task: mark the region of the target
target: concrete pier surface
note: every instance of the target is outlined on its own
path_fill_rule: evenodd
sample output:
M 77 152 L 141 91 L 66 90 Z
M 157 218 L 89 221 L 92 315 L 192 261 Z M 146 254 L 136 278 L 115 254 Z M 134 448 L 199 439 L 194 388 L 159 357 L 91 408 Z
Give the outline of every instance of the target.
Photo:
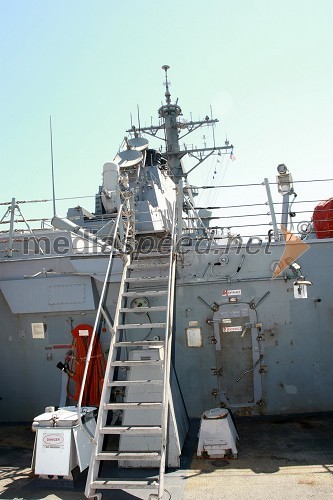
M 207 500 L 250 500 L 266 499 L 279 500 L 290 498 L 294 500 L 313 499 L 333 500 L 333 414 L 319 414 L 311 416 L 273 417 L 256 417 L 235 419 L 240 439 L 238 459 L 223 459 L 197 458 L 196 454 L 199 420 L 191 421 L 190 433 L 183 451 L 181 468 L 170 470 L 166 473 L 164 500 L 196 500 L 201 497 Z M 34 441 L 34 435 L 29 424 L 1 424 L 0 429 L 0 498 L 11 500 L 37 499 L 42 500 L 69 500 L 84 499 L 85 473 L 80 474 L 74 482 L 65 483 L 56 479 L 41 479 L 34 476 L 30 468 Z M 113 490 L 103 492 L 103 499 L 124 500 L 148 499 L 149 490 Z

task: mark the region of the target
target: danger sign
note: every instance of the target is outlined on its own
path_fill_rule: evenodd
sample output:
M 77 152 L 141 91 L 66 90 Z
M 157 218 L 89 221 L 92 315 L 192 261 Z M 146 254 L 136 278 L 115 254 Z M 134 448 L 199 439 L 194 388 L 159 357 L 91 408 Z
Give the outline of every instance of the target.
M 233 296 L 239 296 L 241 295 L 241 291 L 240 289 L 236 289 L 234 290 L 222 290 L 222 296 L 228 297 Z
M 223 327 L 222 330 L 224 332 L 237 332 L 242 331 L 242 326 L 235 326 L 233 327 Z

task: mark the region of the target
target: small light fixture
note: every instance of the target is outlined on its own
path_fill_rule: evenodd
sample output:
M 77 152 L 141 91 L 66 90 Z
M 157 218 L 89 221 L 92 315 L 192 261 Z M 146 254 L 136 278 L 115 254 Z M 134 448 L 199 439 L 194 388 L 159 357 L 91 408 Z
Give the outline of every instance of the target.
M 285 164 L 279 164 L 277 168 L 278 173 L 281 174 L 286 174 L 287 172 L 287 168 Z
M 279 164 L 277 168 L 278 174 L 277 178 L 278 190 L 282 195 L 287 194 L 291 194 L 293 191 L 293 187 L 292 183 L 293 183 L 292 177 L 287 168 L 285 164 Z
M 299 271 L 301 267 L 297 262 L 293 262 L 290 266 L 291 269 L 295 272 Z

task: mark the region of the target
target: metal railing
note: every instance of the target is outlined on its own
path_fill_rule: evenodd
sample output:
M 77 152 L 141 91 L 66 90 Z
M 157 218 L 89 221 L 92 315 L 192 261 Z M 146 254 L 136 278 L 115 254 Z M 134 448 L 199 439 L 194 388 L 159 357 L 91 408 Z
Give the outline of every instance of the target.
M 165 338 L 164 367 L 163 386 L 162 412 L 161 425 L 162 432 L 161 441 L 161 459 L 159 473 L 159 481 L 158 498 L 159 500 L 163 498 L 164 488 L 164 480 L 166 460 L 168 425 L 169 410 L 170 392 L 170 374 L 171 356 L 173 325 L 173 314 L 174 302 L 175 280 L 176 258 L 177 232 L 176 229 L 176 208 L 174 204 L 173 211 L 173 215 L 171 233 L 171 240 L 168 278 L 167 305 L 166 317 Z
M 120 207 L 115 224 L 115 228 L 106 272 L 100 297 L 92 333 L 86 358 L 83 376 L 81 384 L 81 388 L 77 405 L 78 411 L 78 421 L 81 428 L 88 436 L 91 441 L 93 440 L 94 436 L 87 430 L 83 424 L 81 416 L 82 403 L 89 367 L 91 361 L 94 344 L 98 327 L 102 316 L 103 316 L 104 320 L 107 316 L 104 310 L 103 305 L 106 297 L 106 293 L 109 276 L 112 269 L 113 259 L 114 252 L 119 230 L 122 223 L 122 217 L 125 211 L 127 218 L 126 228 L 122 245 L 122 251 L 124 252 L 126 248 L 127 239 L 131 229 L 130 218 L 130 211 L 128 207 L 126 207 L 126 201 Z M 107 322 L 112 334 L 114 333 L 115 325 L 111 325 L 109 321 Z

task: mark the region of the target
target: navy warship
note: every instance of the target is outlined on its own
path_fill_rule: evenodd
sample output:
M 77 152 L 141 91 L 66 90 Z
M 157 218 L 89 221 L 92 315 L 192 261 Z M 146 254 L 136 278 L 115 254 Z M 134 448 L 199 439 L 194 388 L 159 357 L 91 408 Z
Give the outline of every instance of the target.
M 1 374 L 0 417 L 1 422 L 32 421 L 45 407 L 100 406 L 94 443 L 97 450 L 90 464 L 86 495 L 92 497 L 101 488 L 131 488 L 131 481 L 97 479 L 100 460 L 116 460 L 122 468 L 177 466 L 188 429 L 188 418 L 197 418 L 212 408 L 228 409 L 237 416 L 300 414 L 331 411 L 333 394 L 328 388 L 332 381 L 332 304 L 333 273 L 330 264 L 333 244 L 332 201 L 308 204 L 305 211 L 295 200 L 297 182 L 284 164 L 278 165 L 277 177 L 272 184 L 266 179 L 247 187 L 257 186 L 263 196 L 263 202 L 254 194 L 251 203 L 224 205 L 223 194 L 217 198 L 219 206 L 197 206 L 195 198 L 201 190 L 224 188 L 216 185 L 200 186 L 190 183 L 191 173 L 211 157 L 234 159 L 234 147 L 227 139 L 222 145 L 216 144 L 214 132 L 218 120 L 208 115 L 201 120 L 185 120 L 177 100 L 172 103 L 168 78 L 168 68 L 165 64 L 165 101 L 158 110 L 158 124 L 143 127 L 132 124 L 115 158 L 103 165 L 103 181 L 95 197 L 95 209 L 92 213 L 80 205 L 69 208 L 65 217 L 56 214 L 54 199 L 54 217 L 31 221 L 24 217 L 24 203 L 15 199 L 1 204 L 5 212 L 1 220 L 9 228 L 0 233 Z M 183 138 L 203 128 L 212 131 L 212 145 L 197 147 L 183 142 Z M 118 452 L 103 452 L 105 436 L 119 436 Z M 295 231 L 297 211 L 303 215 Z M 163 493 L 163 480 L 159 484 L 158 499 Z M 261 217 L 259 224 L 250 223 L 256 215 Z M 161 141 L 162 146 L 151 146 L 149 142 Z M 245 232 L 252 227 L 257 231 L 252 235 Z

